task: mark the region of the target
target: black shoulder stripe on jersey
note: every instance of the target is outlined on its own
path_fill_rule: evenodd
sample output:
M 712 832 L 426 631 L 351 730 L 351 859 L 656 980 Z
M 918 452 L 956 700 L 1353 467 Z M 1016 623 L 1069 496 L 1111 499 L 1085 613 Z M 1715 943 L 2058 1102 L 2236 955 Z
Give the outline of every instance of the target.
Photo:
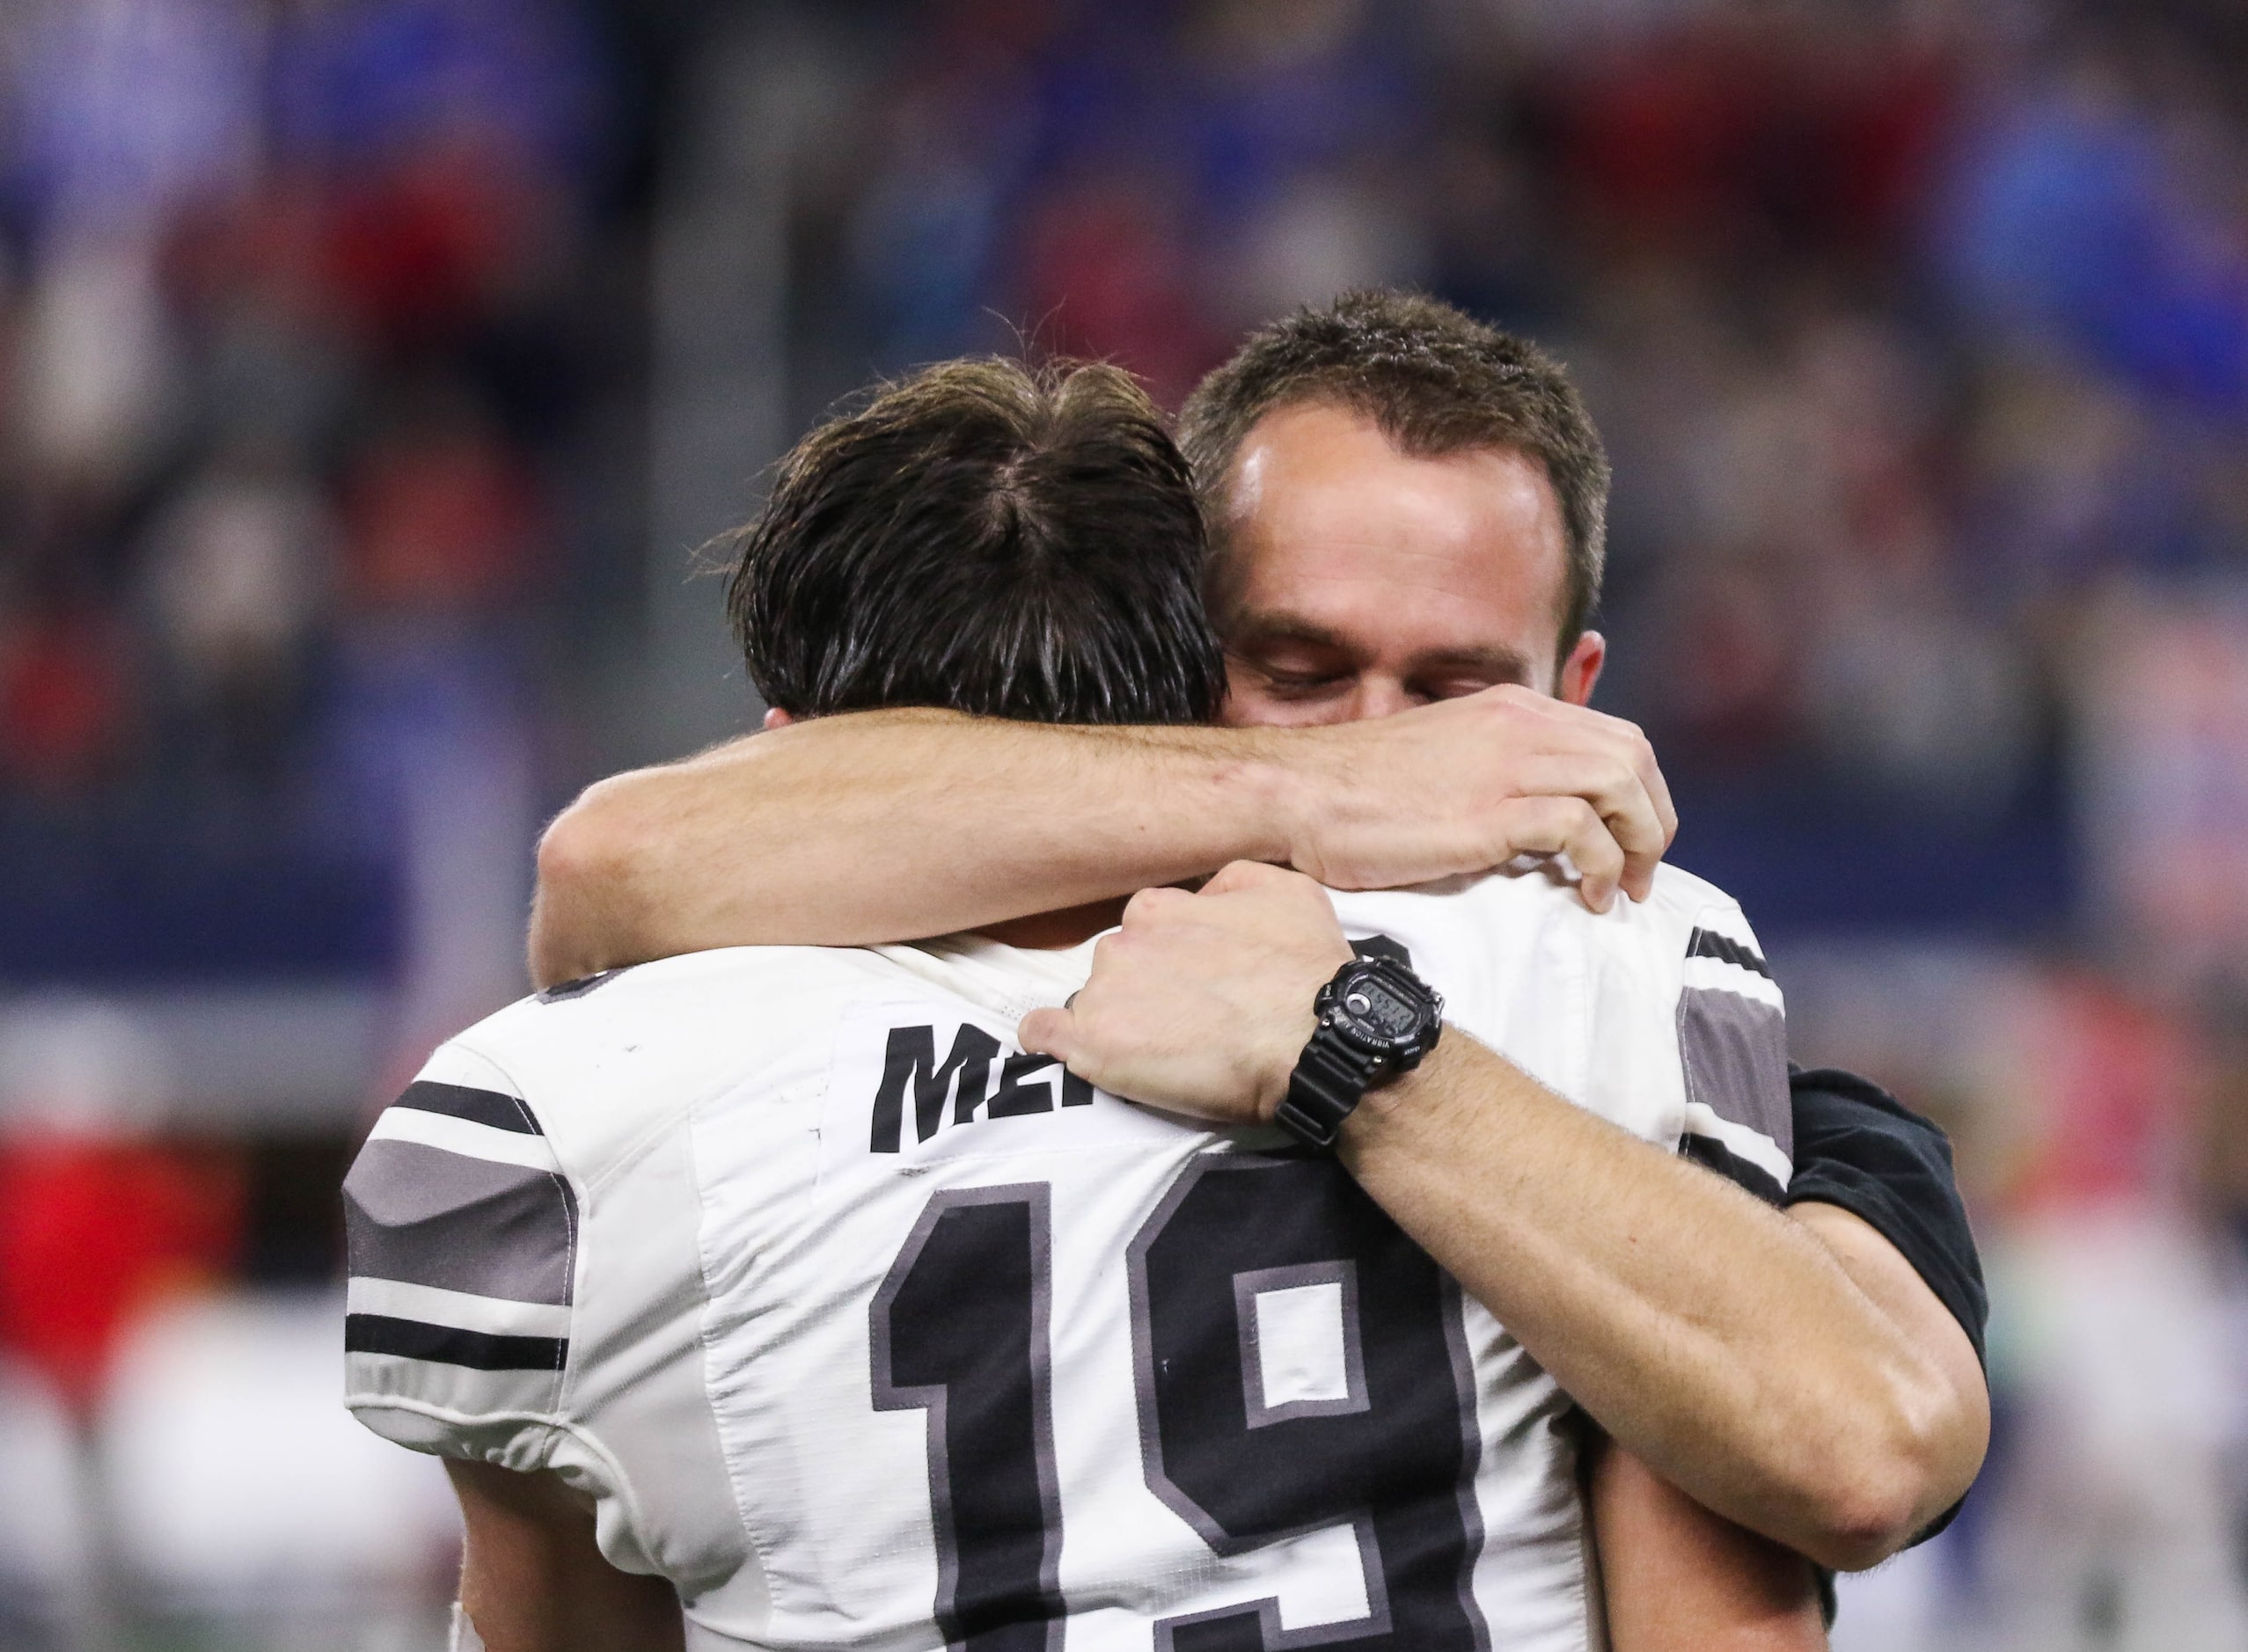
M 570 1304 L 576 1220 L 575 1200 L 567 1181 L 551 1172 L 468 1157 L 416 1143 L 379 1138 L 364 1146 L 343 1184 L 348 1271 L 352 1276 L 391 1280 L 520 1302 L 555 1305 Z
M 538 992 L 536 996 L 541 1004 L 549 1004 L 567 1000 L 587 994 L 619 976 L 633 966 L 624 966 L 597 972 L 557 983 Z
M 1690 934 L 1687 955 L 1711 958 L 1730 963 L 1770 979 L 1772 973 L 1766 961 L 1752 948 L 1732 938 L 1718 932 L 1697 927 Z
M 345 1345 L 348 1352 L 398 1356 L 487 1371 L 561 1371 L 566 1365 L 568 1345 L 566 1339 L 481 1333 L 378 1314 L 355 1313 L 347 1315 Z
M 1776 1207 L 1783 1202 L 1784 1191 L 1766 1170 L 1732 1153 L 1722 1143 L 1707 1137 L 1688 1133 L 1680 1143 L 1681 1154 L 1732 1181 L 1756 1197 Z
M 447 1115 L 494 1128 L 524 1134 L 544 1135 L 542 1129 L 527 1106 L 516 1097 L 478 1088 L 423 1080 L 412 1083 L 393 1105 Z

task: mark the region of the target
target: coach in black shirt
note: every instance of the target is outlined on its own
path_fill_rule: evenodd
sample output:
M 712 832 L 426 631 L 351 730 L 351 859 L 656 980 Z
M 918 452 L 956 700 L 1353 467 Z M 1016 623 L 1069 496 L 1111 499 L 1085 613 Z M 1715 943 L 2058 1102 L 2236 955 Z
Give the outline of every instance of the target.
M 542 983 L 714 945 L 873 943 L 962 930 L 1200 878 L 1237 859 L 1286 865 L 1333 887 L 1380 888 L 1488 870 L 1526 856 L 1566 857 L 1590 905 L 1644 895 L 1675 825 L 1660 775 L 1637 729 L 1586 708 L 1606 652 L 1589 622 L 1599 588 L 1607 468 L 1597 435 L 1562 372 L 1531 347 L 1426 299 L 1370 292 L 1264 328 L 1194 393 L 1181 422 L 1212 531 L 1211 610 L 1228 647 L 1227 728 L 1056 728 L 912 711 L 835 716 L 597 785 L 554 824 L 542 846 L 532 964 Z M 1964 1494 L 1988 1441 L 1980 1277 L 1940 1134 L 1848 1074 L 1798 1074 L 1787 1217 L 1740 1196 L 1704 1168 L 1769 1199 L 1777 1181 L 1710 1151 L 1699 1168 L 1607 1137 L 1503 1061 L 1478 1069 L 1473 1106 L 1458 1104 L 1456 1053 L 1368 1095 L 1337 1148 L 1367 1191 L 1519 1337 L 1619 1444 L 1596 1470 L 1673 1488 L 1676 1518 L 1704 1518 L 1702 1506 L 1829 1566 L 1868 1566 L 1931 1527 Z M 1071 1066 L 1120 1071 L 1212 1001 L 1235 1006 L 1215 1036 L 1177 1057 L 1262 1074 L 1308 1024 L 1308 990 L 1289 972 L 1287 901 L 1277 893 L 1167 902 L 1134 932 L 1175 966 L 1102 990 L 1114 1012 L 1064 1032 Z M 1602 1530 L 1604 1564 L 1628 1564 L 1635 1546 Z M 1270 1097 L 1243 1096 L 1241 1117 L 1269 1115 Z M 736 610 L 772 594 L 736 588 Z

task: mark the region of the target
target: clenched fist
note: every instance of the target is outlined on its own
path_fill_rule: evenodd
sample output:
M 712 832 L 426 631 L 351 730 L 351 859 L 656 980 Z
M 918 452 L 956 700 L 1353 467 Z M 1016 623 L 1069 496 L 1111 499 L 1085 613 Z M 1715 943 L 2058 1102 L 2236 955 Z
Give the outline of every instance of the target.
M 1669 792 L 1643 732 L 1631 723 L 1516 685 L 1505 684 L 1382 718 L 1322 727 L 1312 735 L 1313 769 L 1325 775 L 1289 832 L 1291 864 L 1333 888 L 1380 888 L 1485 872 L 1522 855 L 1566 856 L 1581 875 L 1579 892 L 1589 907 L 1605 911 L 1619 891 L 1644 900 L 1678 824 Z

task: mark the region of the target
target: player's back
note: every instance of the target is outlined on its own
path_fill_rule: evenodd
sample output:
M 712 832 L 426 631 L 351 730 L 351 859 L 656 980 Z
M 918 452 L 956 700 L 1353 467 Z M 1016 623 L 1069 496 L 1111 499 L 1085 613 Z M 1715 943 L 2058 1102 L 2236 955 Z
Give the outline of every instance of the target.
M 672 960 L 511 1007 L 448 1045 L 379 1127 L 352 1176 L 352 1399 L 363 1420 L 402 1443 L 561 1473 L 597 1496 L 603 1548 L 620 1565 L 670 1577 L 708 1645 L 1021 1648 L 1585 1648 L 1596 1643 L 1567 1403 L 1533 1361 L 1366 1197 L 1331 1157 L 1296 1152 L 1274 1131 L 1224 1132 L 1117 1101 L 1014 1044 L 1019 1017 L 1082 983 L 1091 948 L 1043 954 L 968 941 L 882 950 L 742 949 Z M 1447 1017 L 1565 1094 L 1668 1146 L 1688 1104 L 1678 1032 L 1687 957 L 1707 930 L 1751 940 L 1729 901 L 1673 873 L 1647 906 L 1598 918 L 1540 876 L 1488 879 L 1458 892 L 1337 896 L 1346 930 L 1368 947 L 1401 947 L 1448 999 Z

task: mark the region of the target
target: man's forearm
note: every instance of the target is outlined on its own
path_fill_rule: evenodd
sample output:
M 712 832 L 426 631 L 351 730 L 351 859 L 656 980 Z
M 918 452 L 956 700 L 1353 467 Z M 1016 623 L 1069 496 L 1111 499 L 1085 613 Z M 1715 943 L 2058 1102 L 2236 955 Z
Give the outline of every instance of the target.
M 1688 1162 L 1647 1145 L 1547 1091 L 1472 1040 L 1455 1033 L 1418 1072 L 1369 1096 L 1345 1127 L 1344 1159 L 1373 1197 L 1462 1283 L 1616 1441 L 1710 1509 L 1827 1564 L 1847 1568 L 1872 1564 L 1954 1499 L 1980 1459 L 1980 1448 L 1942 1373 L 1804 1227 Z
M 736 742 L 685 762 L 620 776 L 592 787 L 553 823 L 542 844 L 531 954 L 539 985 L 683 951 L 747 944 L 858 945 L 932 936 L 1088 903 L 1209 874 L 1233 859 L 1286 863 L 1336 888 L 1389 888 L 1491 868 L 1524 853 L 1568 856 L 1588 903 L 1604 908 L 1618 889 L 1644 897 L 1676 822 L 1650 749 L 1632 725 L 1523 690 L 1503 686 L 1371 722 L 1308 728 L 1057 727 L 912 710 L 830 716 Z
M 1287 859 L 1293 771 L 1274 757 L 1270 731 L 1191 728 L 1068 728 L 904 710 L 829 718 L 740 740 L 679 764 L 621 775 L 594 786 L 552 826 L 540 849 L 540 894 L 531 939 L 533 973 L 543 985 L 602 969 L 714 946 L 756 944 L 862 945 L 940 934 L 1077 905 L 1205 874 L 1234 858 Z
M 1713 1515 L 1607 1440 L 1594 1439 L 1586 1480 L 1612 1652 L 1822 1652 L 1827 1644 L 1815 1576 L 1805 1558 Z

